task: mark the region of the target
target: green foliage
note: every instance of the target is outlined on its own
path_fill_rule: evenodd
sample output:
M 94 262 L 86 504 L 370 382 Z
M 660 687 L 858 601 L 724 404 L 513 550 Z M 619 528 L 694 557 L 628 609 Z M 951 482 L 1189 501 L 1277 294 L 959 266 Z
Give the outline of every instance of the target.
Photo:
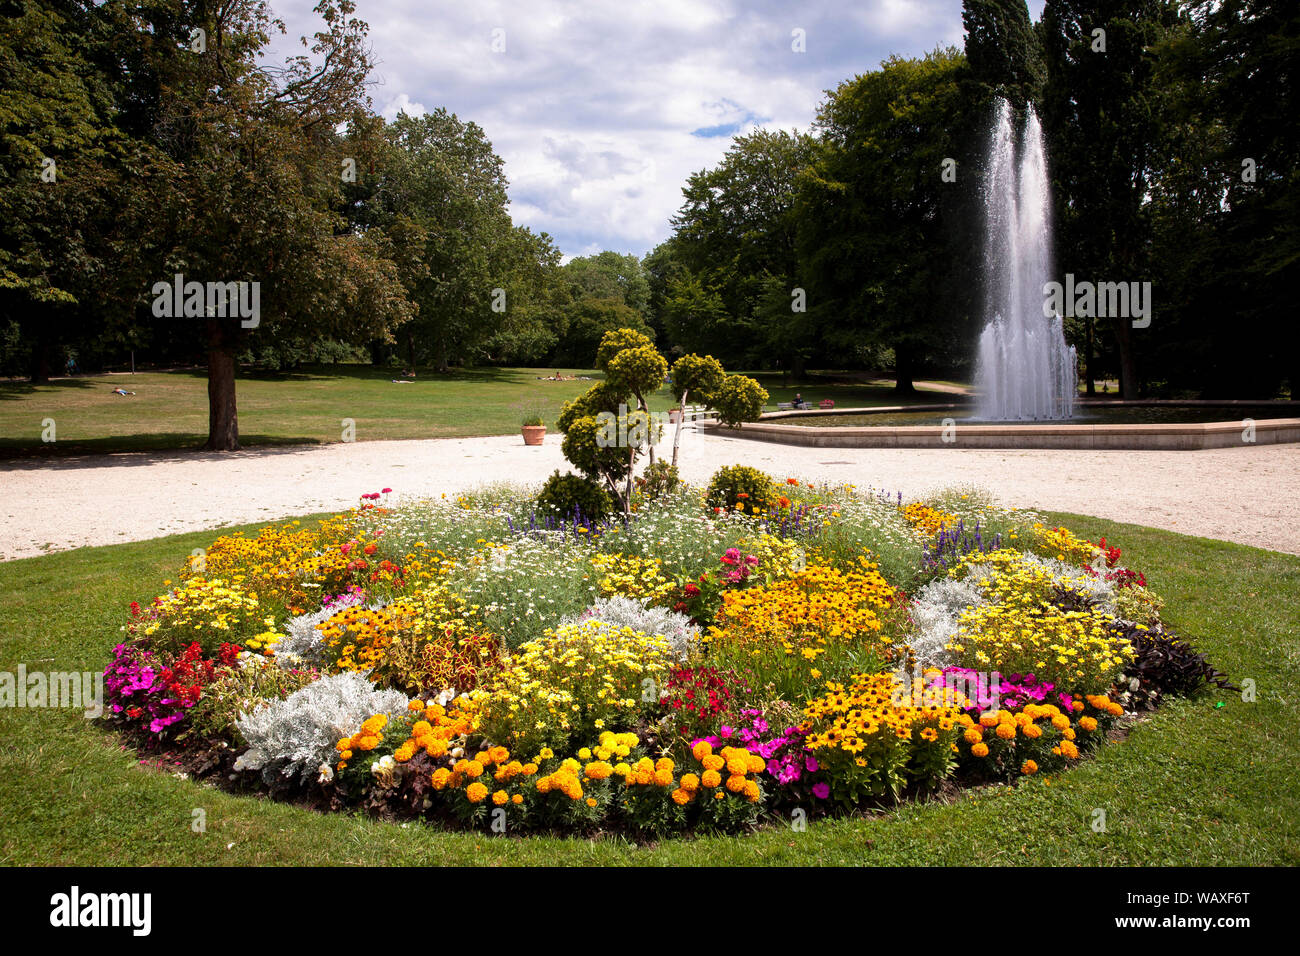
M 608 373 L 610 361 L 624 349 L 654 348 L 653 340 L 643 331 L 630 327 L 607 330 L 601 338 L 595 354 L 595 367 Z
M 611 485 L 626 478 L 629 470 L 629 450 L 609 442 L 609 418 L 602 421 L 591 415 L 571 419 L 560 447 L 565 458 L 586 475 L 593 479 L 602 479 Z
M 613 354 L 604 364 L 608 380 L 612 388 L 623 388 L 643 400 L 661 387 L 668 370 L 667 362 L 652 345 L 646 344 L 633 347 L 624 347 Z M 606 342 L 614 335 L 631 330 L 620 330 L 620 333 L 607 333 Z
M 776 485 L 770 476 L 758 469 L 742 465 L 733 465 L 720 468 L 711 479 L 706 492 L 706 501 L 710 506 L 732 510 L 739 504 L 743 504 L 745 512 L 751 512 L 756 507 L 761 511 L 765 511 L 776 503 Z
M 1024 0 L 964 0 L 962 19 L 966 31 L 965 52 L 973 80 L 987 91 L 984 99 L 1001 96 L 1018 105 L 1036 99 L 1045 78 L 1045 69 L 1040 41 L 1034 31 Z
M 535 499 L 535 504 L 539 513 L 562 520 L 574 518 L 575 508 L 586 520 L 599 521 L 608 517 L 613 509 L 613 502 L 608 492 L 589 477 L 571 474 L 562 474 L 557 470 L 545 483 Z
M 711 355 L 686 354 L 673 363 L 671 374 L 673 395 L 679 404 L 687 393 L 705 406 L 711 406 L 719 389 L 723 383 L 726 373 L 721 364 Z
M 911 379 L 921 364 L 965 359 L 967 344 L 974 338 L 972 290 L 978 288 L 972 231 L 978 219 L 968 204 L 978 202 L 974 161 L 986 140 L 975 128 L 982 118 L 971 108 L 966 60 L 957 49 L 937 49 L 919 60 L 892 56 L 880 68 L 840 84 L 820 110 L 818 122 L 823 131 L 820 148 L 799 189 L 799 236 L 801 278 L 817 295 L 808 303 L 829 348 L 862 361 L 864 348 L 893 347 L 899 391 L 912 391 Z M 942 173 L 946 159 L 956 160 L 956 182 L 945 182 Z
M 578 300 L 569 307 L 567 315 L 567 329 L 557 349 L 557 361 L 570 364 L 585 365 L 598 350 L 605 335 L 620 329 L 633 329 L 645 336 L 647 342 L 652 331 L 637 312 L 620 299 L 612 298 L 598 299 L 588 298 Z M 597 368 L 603 368 L 598 362 Z
M 1047 71 L 1040 110 L 1051 160 L 1059 248 L 1068 252 L 1061 271 L 1114 280 L 1150 276 L 1152 172 L 1163 134 L 1155 109 L 1160 96 L 1154 84 L 1153 46 L 1176 19 L 1173 2 L 1158 0 L 1106 5 L 1104 18 L 1099 18 L 1097 4 L 1085 0 L 1053 0 L 1045 6 L 1040 26 Z M 1084 337 L 1106 330 L 1112 333 L 1122 398 L 1137 398 L 1138 370 L 1132 323 L 1125 317 L 1082 321 Z M 1105 53 L 1094 50 L 1094 29 L 1104 30 Z M 1091 373 L 1097 367 L 1086 353 L 1085 363 Z M 1152 323 L 1158 326 L 1164 318 L 1156 314 Z
M 757 363 L 770 360 L 768 336 L 787 322 L 802 323 L 808 315 L 791 311 L 793 289 L 802 285 L 796 247 L 797 219 L 795 195 L 797 178 L 813 157 L 815 140 L 805 133 L 759 130 L 735 139 L 718 167 L 692 175 L 683 189 L 684 203 L 674 219 L 673 254 L 690 270 L 690 276 L 666 277 L 665 326 L 681 336 L 677 341 L 685 349 L 712 352 L 731 362 Z M 761 322 L 756 312 L 772 284 L 781 290 L 785 310 L 766 314 Z
M 609 382 L 602 382 L 591 387 L 586 393 L 564 404 L 557 420 L 557 427 L 563 432 L 567 432 L 575 420 L 582 417 L 594 417 L 601 412 L 617 412 L 620 404 L 626 405 L 631 396 L 630 393 Z
M 505 288 L 509 261 L 518 256 L 528 259 L 531 254 L 518 247 L 508 213 L 504 165 L 481 127 L 441 108 L 419 116 L 400 114 L 385 130 L 384 172 L 377 185 L 372 214 L 381 228 L 390 228 L 400 219 L 417 227 L 409 239 L 415 244 L 401 277 L 410 298 L 419 305 L 418 317 L 407 331 L 412 365 L 422 357 L 414 342 L 427 343 L 428 357 L 441 369 L 475 355 L 481 344 L 497 331 L 512 305 L 506 289 L 505 312 L 493 308 L 493 288 Z M 532 251 L 533 261 L 547 261 L 547 251 L 543 247 Z
M 768 400 L 770 394 L 753 379 L 742 375 L 728 375 L 714 394 L 712 405 L 716 409 L 719 420 L 728 426 L 735 427 L 746 421 L 754 421 L 760 418 L 763 406 Z
M 642 320 L 646 315 L 650 290 L 641 262 L 634 256 L 606 250 L 592 256 L 574 258 L 564 266 L 564 272 L 580 299 L 619 299 Z
M 649 500 L 653 501 L 676 492 L 681 485 L 677 467 L 662 459 L 656 459 L 635 481 L 637 490 Z

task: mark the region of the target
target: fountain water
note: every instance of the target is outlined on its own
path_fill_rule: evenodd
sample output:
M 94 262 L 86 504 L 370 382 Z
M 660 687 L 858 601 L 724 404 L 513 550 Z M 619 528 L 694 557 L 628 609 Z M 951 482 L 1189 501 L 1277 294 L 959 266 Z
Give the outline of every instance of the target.
M 1013 111 L 1007 100 L 999 99 L 990 142 L 983 200 L 986 213 L 985 259 L 986 291 L 986 325 L 980 337 L 976 378 L 978 418 L 991 421 L 1056 420 L 1072 418 L 1077 387 L 1076 350 L 1065 343 L 1061 317 L 1044 315 L 1044 285 L 1050 280 L 1053 263 L 1049 194 L 1042 128 L 1032 107 L 1028 107 L 1018 150 L 1014 134 Z

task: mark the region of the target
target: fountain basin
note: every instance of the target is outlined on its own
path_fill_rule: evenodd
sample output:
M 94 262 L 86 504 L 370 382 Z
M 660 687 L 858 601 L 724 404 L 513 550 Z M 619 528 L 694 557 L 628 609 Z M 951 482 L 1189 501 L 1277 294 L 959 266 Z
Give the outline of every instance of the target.
M 918 411 L 917 406 L 776 412 L 732 430 L 713 422 L 697 423 L 708 434 L 814 447 L 891 448 L 989 448 L 1125 450 L 1197 450 L 1255 444 L 1300 443 L 1300 417 L 1287 417 L 1297 410 L 1295 402 L 1220 401 L 1190 402 L 1149 401 L 1145 402 L 1100 401 L 1079 404 L 1081 416 L 1115 410 L 1129 413 L 1149 408 L 1153 417 L 1175 411 L 1186 417 L 1195 417 L 1198 410 L 1208 413 L 1202 421 L 1115 422 L 1083 417 L 1067 422 L 1025 423 L 982 423 L 969 419 L 970 405 L 928 405 Z M 931 424 L 832 425 L 823 423 L 832 418 L 879 416 L 883 422 L 900 415 L 926 417 Z M 1229 419 L 1223 416 L 1235 412 L 1240 416 Z

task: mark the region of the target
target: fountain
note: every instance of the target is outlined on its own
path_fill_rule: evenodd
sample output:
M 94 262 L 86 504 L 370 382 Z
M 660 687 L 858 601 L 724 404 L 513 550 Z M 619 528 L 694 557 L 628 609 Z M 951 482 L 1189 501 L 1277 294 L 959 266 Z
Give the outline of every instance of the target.
M 987 323 L 980 337 L 975 385 L 978 397 L 977 418 L 988 421 L 1028 421 L 1061 420 L 1072 418 L 1077 387 L 1075 350 L 1065 343 L 1061 316 L 1043 314 L 1044 289 L 1053 268 L 1050 205 L 1042 128 L 1032 106 L 1028 106 L 1019 145 L 1015 142 L 1013 109 L 1005 99 L 999 99 L 990 140 L 983 199 L 986 214 L 985 259 Z
M 1300 442 L 1300 419 L 1289 401 L 1081 400 L 1086 416 L 1074 417 L 1077 383 L 1075 350 L 1066 344 L 1061 316 L 1045 313 L 1045 287 L 1054 268 L 1047 173 L 1042 128 L 1031 106 L 1027 110 L 1018 144 L 1011 104 L 999 99 L 990 141 L 984 193 L 985 222 L 986 325 L 979 340 L 975 417 L 963 417 L 969 406 L 936 396 L 933 404 L 902 407 L 837 407 L 829 410 L 778 410 L 725 433 L 729 437 L 823 448 L 1012 448 L 1130 450 L 1190 450 Z M 717 421 L 698 426 L 707 433 L 723 428 Z

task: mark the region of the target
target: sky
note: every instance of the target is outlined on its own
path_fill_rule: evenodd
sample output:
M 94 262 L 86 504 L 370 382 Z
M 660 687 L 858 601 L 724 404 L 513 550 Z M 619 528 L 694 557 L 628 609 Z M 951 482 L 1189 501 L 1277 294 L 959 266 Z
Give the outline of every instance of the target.
M 505 164 L 513 222 L 551 235 L 566 260 L 606 249 L 643 256 L 672 233 L 671 218 L 682 203 L 681 189 L 691 173 L 718 165 L 734 137 L 759 127 L 808 130 L 827 91 L 894 54 L 916 57 L 938 46 L 962 45 L 961 0 L 751 0 L 357 0 L 357 15 L 369 24 L 375 65 L 371 95 L 375 110 L 388 118 L 443 108 L 481 126 Z M 317 28 L 313 0 L 271 0 L 272 9 L 288 28 L 274 49 L 298 53 L 296 38 Z M 1028 0 L 1031 18 L 1040 17 L 1043 0 Z

